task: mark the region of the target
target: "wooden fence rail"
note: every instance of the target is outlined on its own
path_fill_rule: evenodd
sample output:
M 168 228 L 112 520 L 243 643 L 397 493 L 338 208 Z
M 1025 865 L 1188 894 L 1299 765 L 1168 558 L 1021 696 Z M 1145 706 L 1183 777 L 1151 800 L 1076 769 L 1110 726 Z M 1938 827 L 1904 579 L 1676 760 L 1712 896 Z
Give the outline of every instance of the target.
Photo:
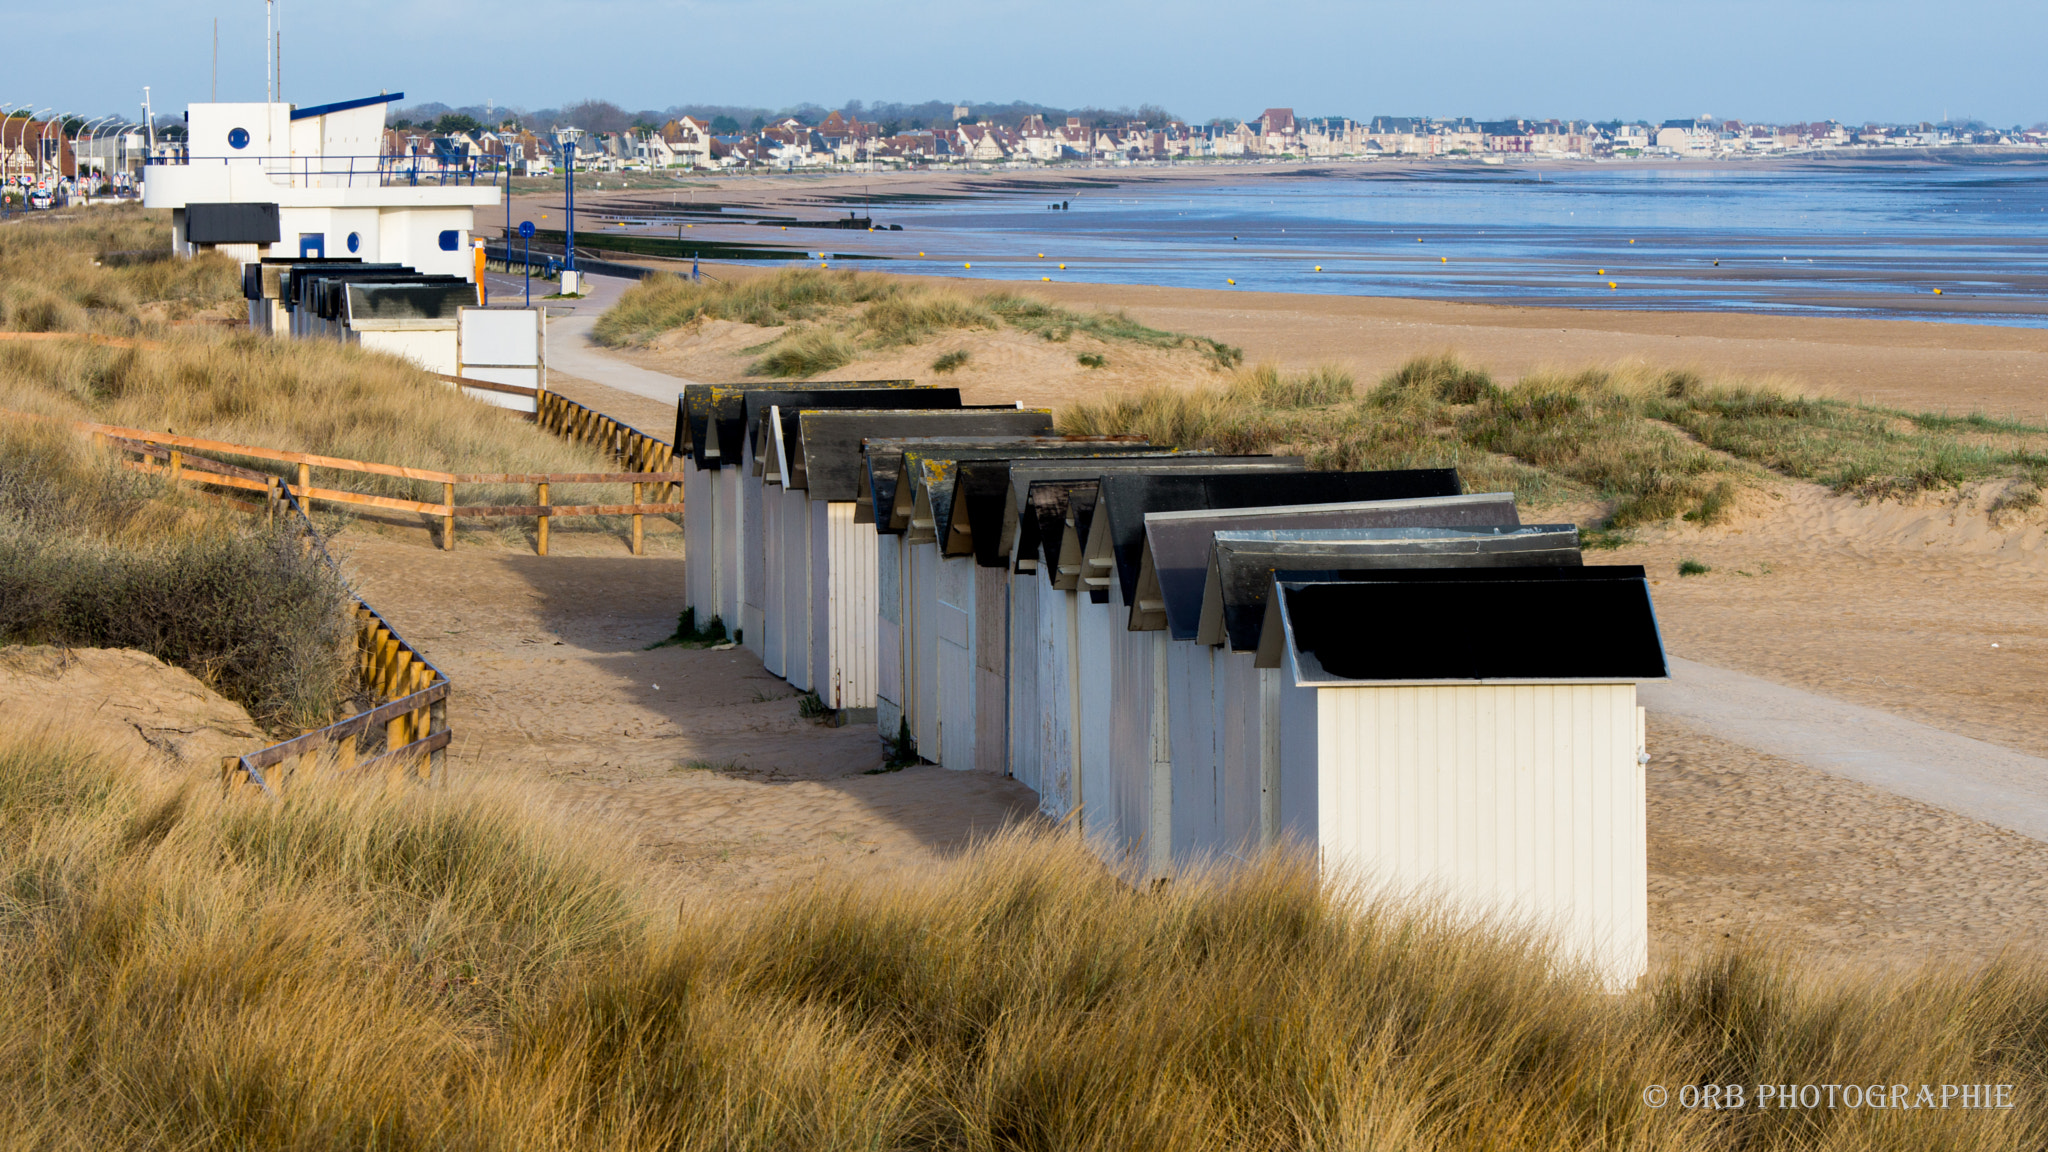
M 452 473 L 265 448 L 162 432 L 81 421 L 65 422 L 144 458 L 129 465 L 137 470 L 169 474 L 172 482 L 267 493 L 268 499 L 263 507 L 228 498 L 221 501 L 251 511 L 264 511 L 283 497 L 414 513 L 440 519 L 442 548 L 453 550 L 456 518 L 530 517 L 536 520 L 537 553 L 547 555 L 550 520 L 566 516 L 631 516 L 633 555 L 644 555 L 644 515 L 684 514 L 686 508 L 680 497 L 683 472 L 652 469 L 603 473 Z M 311 485 L 314 467 L 442 484 L 442 501 L 428 502 Z M 630 503 L 555 505 L 548 500 L 551 484 L 631 484 L 633 497 Z M 457 484 L 532 485 L 536 491 L 535 503 L 514 505 L 456 505 Z M 653 440 L 601 414 L 595 414 L 612 426 L 602 432 L 626 447 L 633 465 L 667 467 L 673 455 L 664 441 L 645 446 L 632 439 Z M 297 465 L 297 482 L 199 456 L 196 451 Z M 0 410 L 0 415 L 42 420 L 33 414 Z M 652 486 L 655 499 L 646 499 Z
M 293 771 L 312 769 L 332 747 L 332 766 L 340 772 L 411 769 L 416 761 L 418 775 L 429 784 L 445 781 L 446 751 L 453 737 L 446 710 L 453 682 L 358 596 L 352 614 L 355 629 L 357 685 L 372 701 L 364 711 L 303 735 L 243 755 L 223 758 L 223 774 L 231 783 L 236 774 L 275 797 Z M 272 515 L 280 501 L 296 512 L 311 543 L 333 565 L 304 506 L 280 480 L 270 476 Z M 358 758 L 364 735 L 383 727 L 383 750 L 366 760 Z

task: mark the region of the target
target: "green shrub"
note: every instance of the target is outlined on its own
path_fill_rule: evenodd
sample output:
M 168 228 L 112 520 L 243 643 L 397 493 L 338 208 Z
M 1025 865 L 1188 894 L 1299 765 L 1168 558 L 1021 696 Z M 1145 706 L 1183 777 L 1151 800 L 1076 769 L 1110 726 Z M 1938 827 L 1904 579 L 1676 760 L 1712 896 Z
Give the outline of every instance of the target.
M 965 350 L 955 350 L 941 355 L 932 362 L 931 369 L 936 373 L 944 374 L 949 373 L 965 365 L 970 360 L 970 354 Z

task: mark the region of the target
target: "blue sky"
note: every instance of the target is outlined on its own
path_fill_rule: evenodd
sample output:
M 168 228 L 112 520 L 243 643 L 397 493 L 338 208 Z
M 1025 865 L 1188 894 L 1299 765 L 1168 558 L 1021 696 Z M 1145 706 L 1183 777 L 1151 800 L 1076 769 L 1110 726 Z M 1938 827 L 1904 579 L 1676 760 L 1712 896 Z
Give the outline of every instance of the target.
M 905 0 L 870 6 L 802 0 L 601 0 L 549 5 L 526 0 L 370 0 L 317 4 L 283 0 L 285 98 L 304 105 L 393 89 L 416 101 L 550 107 L 593 96 L 638 109 L 696 102 L 769 105 L 924 99 L 1114 106 L 1156 102 L 1196 121 L 1289 105 L 1302 115 L 1434 115 L 1662 118 L 1703 114 L 1766 121 L 1821 119 L 1901 121 L 1975 117 L 2000 125 L 2048 120 L 2048 89 L 2039 83 L 2039 44 L 2048 39 L 2048 5 L 2001 0 L 1906 4 L 1897 0 L 1555 0 L 1545 5 L 1483 0 L 1265 5 L 1199 0 L 1170 5 L 1119 0 Z M 51 52 L 12 52 L 0 82 L 0 103 L 28 100 L 87 113 L 133 111 L 147 83 L 161 112 L 209 97 L 213 17 L 221 18 L 220 98 L 260 100 L 264 92 L 262 0 L 215 4 L 120 0 L 77 7 L 15 0 L 7 17 L 11 41 L 64 46 Z

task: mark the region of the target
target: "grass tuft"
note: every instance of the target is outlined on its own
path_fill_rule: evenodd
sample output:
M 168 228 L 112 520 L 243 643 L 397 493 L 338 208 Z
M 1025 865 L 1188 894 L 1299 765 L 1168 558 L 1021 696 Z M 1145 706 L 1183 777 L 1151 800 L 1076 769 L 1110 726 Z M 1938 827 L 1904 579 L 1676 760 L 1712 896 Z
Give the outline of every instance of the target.
M 970 354 L 965 350 L 954 350 L 941 355 L 932 362 L 931 369 L 934 373 L 946 374 L 956 370 L 969 362 Z
M 1680 561 L 1677 569 L 1679 577 L 1687 577 L 1705 575 L 1712 571 L 1709 565 L 1694 559 L 1687 558 Z
M 848 339 L 836 332 L 821 328 L 802 328 L 784 336 L 772 343 L 764 355 L 749 366 L 749 374 L 783 378 L 804 378 L 835 369 L 853 361 L 858 355 L 858 350 Z

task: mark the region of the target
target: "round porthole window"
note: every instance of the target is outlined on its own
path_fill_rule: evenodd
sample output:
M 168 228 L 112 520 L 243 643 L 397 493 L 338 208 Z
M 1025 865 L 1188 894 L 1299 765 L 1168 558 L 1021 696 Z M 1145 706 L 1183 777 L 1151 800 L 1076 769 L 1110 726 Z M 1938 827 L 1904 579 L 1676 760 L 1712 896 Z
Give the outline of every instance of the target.
M 360 250 L 361 240 L 360 234 L 356 232 L 350 232 L 346 239 L 346 244 L 347 250 L 351 253 L 355 253 Z
M 231 129 L 228 135 L 228 141 L 231 147 L 238 150 L 246 148 L 250 141 L 250 136 L 247 130 L 243 128 L 238 127 Z

